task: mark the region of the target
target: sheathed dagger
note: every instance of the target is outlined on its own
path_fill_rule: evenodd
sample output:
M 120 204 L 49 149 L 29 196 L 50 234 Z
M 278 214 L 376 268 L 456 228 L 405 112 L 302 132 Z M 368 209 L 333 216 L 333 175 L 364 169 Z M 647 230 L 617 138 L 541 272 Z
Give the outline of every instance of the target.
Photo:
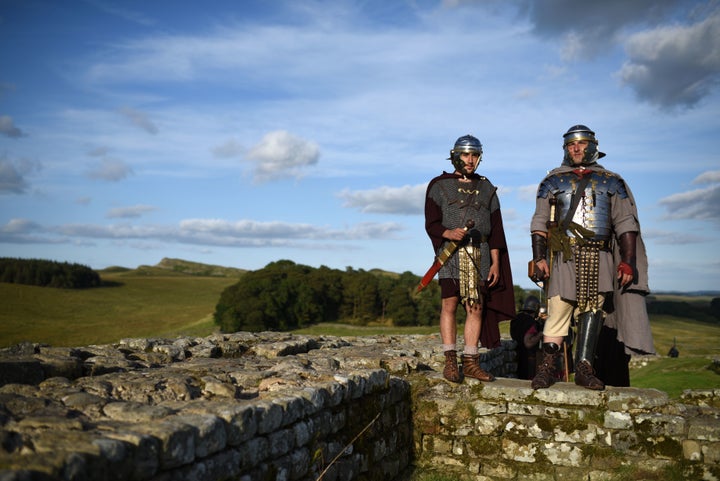
M 433 264 L 425 274 L 417 286 L 416 294 L 418 293 L 428 285 L 446 262 L 453 254 L 457 249 L 459 244 L 455 241 L 449 241 L 437 256 Z M 467 231 L 474 227 L 474 220 L 468 220 L 463 230 Z

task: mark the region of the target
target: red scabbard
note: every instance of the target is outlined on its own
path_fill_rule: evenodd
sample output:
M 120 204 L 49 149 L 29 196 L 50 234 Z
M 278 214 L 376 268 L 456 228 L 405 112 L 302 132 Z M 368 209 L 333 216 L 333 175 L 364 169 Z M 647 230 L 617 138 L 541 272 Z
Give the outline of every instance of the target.
M 430 283 L 441 268 L 443 264 L 436 260 L 435 261 L 428 271 L 425 274 L 419 283 L 417 287 L 416 293 L 418 293 L 423 289 Z
M 454 241 L 450 241 L 435 260 L 433 264 L 423 277 L 417 287 L 416 294 L 418 293 L 427 286 L 442 267 L 447 260 L 455 251 L 458 247 L 458 243 Z M 466 232 L 474 227 L 474 220 L 468 220 L 464 228 Z

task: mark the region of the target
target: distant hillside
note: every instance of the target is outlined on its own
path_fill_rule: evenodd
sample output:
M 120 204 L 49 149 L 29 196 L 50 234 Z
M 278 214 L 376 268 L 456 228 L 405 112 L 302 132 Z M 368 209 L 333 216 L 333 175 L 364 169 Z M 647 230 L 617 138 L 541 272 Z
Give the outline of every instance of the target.
M 156 267 L 182 273 L 189 275 L 219 277 L 238 277 L 247 272 L 247 270 L 214 265 L 205 264 L 182 260 L 181 259 L 163 258 Z
M 109 267 L 99 272 L 115 273 L 132 275 L 157 276 L 171 276 L 175 275 L 182 276 L 225 277 L 239 277 L 248 271 L 244 269 L 234 268 L 193 262 L 180 259 L 163 258 L 156 266 L 141 265 L 134 269 L 116 266 Z
M 720 291 L 714 290 L 704 290 L 700 291 L 653 291 L 653 294 L 658 295 L 675 295 L 697 297 L 705 297 L 703 296 L 712 297 L 720 297 Z

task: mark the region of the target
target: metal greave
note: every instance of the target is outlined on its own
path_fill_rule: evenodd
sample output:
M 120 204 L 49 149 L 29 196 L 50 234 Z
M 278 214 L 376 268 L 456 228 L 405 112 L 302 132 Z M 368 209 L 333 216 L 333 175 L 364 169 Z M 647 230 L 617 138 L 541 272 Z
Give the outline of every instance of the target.
M 586 359 L 593 366 L 596 349 L 604 321 L 603 311 L 599 310 L 585 312 L 579 315 L 578 320 L 578 333 L 575 362 L 578 363 Z

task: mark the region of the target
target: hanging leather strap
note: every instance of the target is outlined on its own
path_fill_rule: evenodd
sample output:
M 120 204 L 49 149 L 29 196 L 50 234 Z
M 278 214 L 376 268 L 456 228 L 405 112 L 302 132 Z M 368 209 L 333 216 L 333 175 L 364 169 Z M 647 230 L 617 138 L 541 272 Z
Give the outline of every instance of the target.
M 576 211 L 580 201 L 580 199 L 584 193 L 586 187 L 590 180 L 590 175 L 584 175 L 581 179 L 572 195 L 571 200 L 571 204 L 565 217 L 560 225 L 560 231 L 562 232 L 566 231 Z

